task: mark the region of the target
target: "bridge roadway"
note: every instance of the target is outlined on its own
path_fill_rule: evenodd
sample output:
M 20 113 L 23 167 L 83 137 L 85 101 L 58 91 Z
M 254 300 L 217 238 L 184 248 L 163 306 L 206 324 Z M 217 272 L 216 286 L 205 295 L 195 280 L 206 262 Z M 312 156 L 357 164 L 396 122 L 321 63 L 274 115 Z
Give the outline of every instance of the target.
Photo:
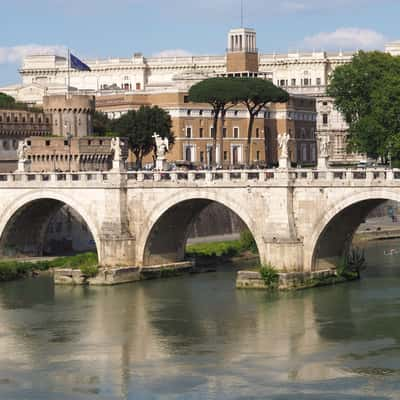
M 270 263 L 280 269 L 302 271 L 322 269 L 334 264 L 349 246 L 353 234 L 371 210 L 385 200 L 400 201 L 400 170 L 370 169 L 363 170 L 339 169 L 319 170 L 303 169 L 262 170 L 142 172 L 17 173 L 0 175 L 0 253 L 6 256 L 10 251 L 30 256 L 41 256 L 48 224 L 54 212 L 66 204 L 76 211 L 85 221 L 95 240 L 100 262 L 104 266 L 145 266 L 171 263 L 183 260 L 185 255 L 185 245 L 191 224 L 202 209 L 212 202 L 217 202 L 229 208 L 241 218 L 253 234 L 263 263 Z

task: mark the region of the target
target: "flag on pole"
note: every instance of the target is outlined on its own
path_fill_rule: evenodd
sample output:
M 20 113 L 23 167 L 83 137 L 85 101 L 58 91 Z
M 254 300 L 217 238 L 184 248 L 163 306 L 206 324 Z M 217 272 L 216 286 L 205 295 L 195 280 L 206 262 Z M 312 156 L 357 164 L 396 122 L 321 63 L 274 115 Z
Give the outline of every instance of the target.
M 90 67 L 75 56 L 71 53 L 70 54 L 70 68 L 75 69 L 81 71 L 91 71 Z

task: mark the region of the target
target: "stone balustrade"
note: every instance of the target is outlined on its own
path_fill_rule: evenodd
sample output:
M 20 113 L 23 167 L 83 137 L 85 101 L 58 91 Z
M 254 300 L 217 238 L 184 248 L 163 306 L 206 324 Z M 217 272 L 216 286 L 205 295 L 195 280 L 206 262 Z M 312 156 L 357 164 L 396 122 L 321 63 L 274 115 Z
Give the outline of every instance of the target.
M 47 182 L 60 184 L 73 183 L 97 184 L 125 181 L 133 184 L 151 182 L 175 184 L 179 185 L 186 184 L 191 185 L 199 183 L 208 184 L 228 183 L 241 185 L 245 184 L 264 185 L 279 183 L 302 184 L 335 184 L 340 182 L 345 183 L 362 183 L 376 185 L 380 183 L 396 182 L 400 183 L 400 169 L 328 169 L 324 170 L 310 169 L 262 169 L 258 170 L 213 170 L 165 171 L 139 171 L 117 172 L 111 171 L 95 172 L 66 172 L 58 173 L 50 172 L 38 173 L 18 172 L 6 174 L 0 174 L 0 186 L 35 183 L 35 184 Z

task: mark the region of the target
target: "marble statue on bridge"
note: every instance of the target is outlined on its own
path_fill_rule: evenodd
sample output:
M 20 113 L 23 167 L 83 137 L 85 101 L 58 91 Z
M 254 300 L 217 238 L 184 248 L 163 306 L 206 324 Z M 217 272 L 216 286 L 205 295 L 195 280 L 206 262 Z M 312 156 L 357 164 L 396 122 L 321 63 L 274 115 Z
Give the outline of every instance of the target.
M 121 141 L 120 137 L 113 137 L 111 141 L 111 150 L 113 153 L 113 165 L 112 170 L 117 171 L 123 171 L 124 169 L 124 160 L 122 154 L 122 149 L 125 144 L 123 141 Z
M 329 147 L 330 140 L 328 135 L 323 135 L 318 138 L 319 143 L 318 156 L 318 169 L 324 170 L 328 168 Z
M 28 159 L 27 155 L 27 151 L 30 146 L 28 144 L 26 139 L 24 140 L 19 141 L 17 151 L 18 163 L 17 172 L 29 172 L 30 170 L 30 162 Z
M 156 167 L 155 165 L 156 170 L 164 170 L 166 166 L 166 154 L 169 149 L 169 142 L 167 137 L 163 138 L 155 132 L 154 133 L 153 138 L 155 139 L 156 151 L 157 156 L 156 161 Z
M 290 137 L 287 133 L 283 133 L 285 134 L 278 135 L 278 143 L 280 151 L 279 160 L 279 168 L 286 169 L 289 167 L 288 150 L 288 144 L 290 141 Z

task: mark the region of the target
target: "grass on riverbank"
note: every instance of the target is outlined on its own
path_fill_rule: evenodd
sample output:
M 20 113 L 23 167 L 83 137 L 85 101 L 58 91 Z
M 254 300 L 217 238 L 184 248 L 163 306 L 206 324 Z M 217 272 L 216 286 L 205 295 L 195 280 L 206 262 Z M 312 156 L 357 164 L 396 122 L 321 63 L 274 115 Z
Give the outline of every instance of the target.
M 254 254 L 258 254 L 257 246 L 253 237 L 251 233 L 247 230 L 241 233 L 239 240 L 216 242 L 195 244 L 187 246 L 186 251 L 186 255 L 190 257 L 233 257 L 241 255 L 247 252 L 250 252 Z
M 0 261 L 0 281 L 9 281 L 25 277 L 31 274 L 35 271 L 46 271 L 52 268 L 65 268 L 80 269 L 85 275 L 92 276 L 96 275 L 98 270 L 98 259 L 96 253 L 85 253 L 72 256 L 56 258 L 52 260 L 43 260 L 35 262 L 27 262 L 15 260 L 9 261 Z

